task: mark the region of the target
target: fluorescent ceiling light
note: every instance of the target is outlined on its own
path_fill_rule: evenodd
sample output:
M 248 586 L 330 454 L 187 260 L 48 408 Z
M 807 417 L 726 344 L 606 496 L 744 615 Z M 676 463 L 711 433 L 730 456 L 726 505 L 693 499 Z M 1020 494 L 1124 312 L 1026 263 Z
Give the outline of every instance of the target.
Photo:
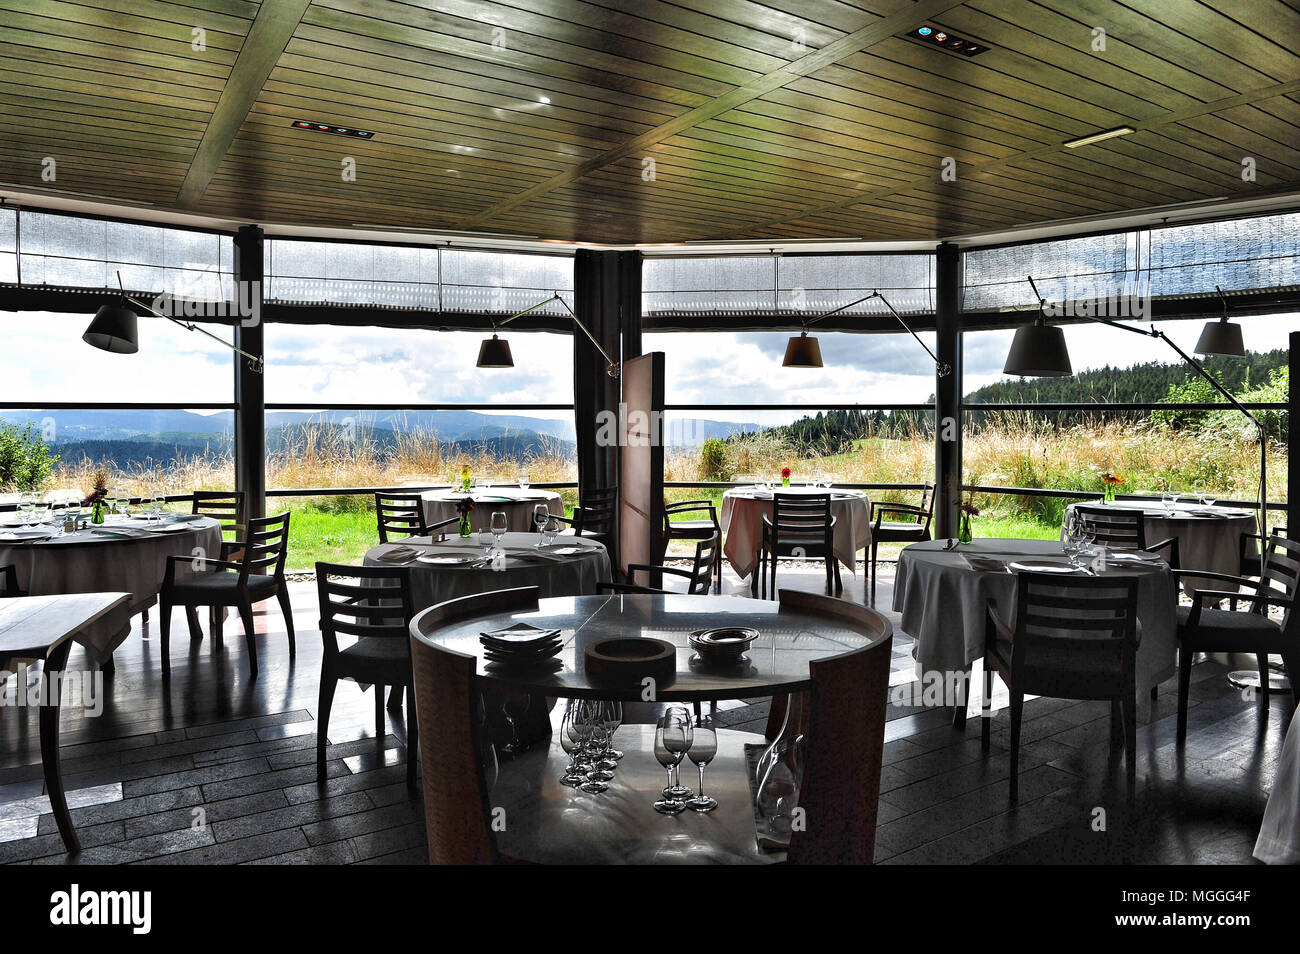
M 1100 132 L 1064 142 L 1063 146 L 1067 148 L 1075 148 L 1091 144 L 1112 138 L 1131 134 L 1136 131 L 1133 127 L 1122 126 L 1113 129 Z

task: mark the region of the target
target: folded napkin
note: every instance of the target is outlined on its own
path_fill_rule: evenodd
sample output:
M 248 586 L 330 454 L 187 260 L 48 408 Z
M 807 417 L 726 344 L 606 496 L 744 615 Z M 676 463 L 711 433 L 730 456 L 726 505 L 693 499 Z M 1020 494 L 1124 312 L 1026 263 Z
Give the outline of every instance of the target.
M 409 562 L 419 555 L 420 551 L 404 545 L 399 545 L 375 556 L 375 560 L 382 563 L 404 563 Z
M 964 561 L 971 569 L 982 572 L 1005 572 L 1007 567 L 1005 562 L 996 558 L 966 554 L 960 555 Z
M 153 534 L 149 531 L 137 528 L 123 526 L 105 527 L 93 527 L 89 530 L 93 535 L 135 539 L 147 537 Z

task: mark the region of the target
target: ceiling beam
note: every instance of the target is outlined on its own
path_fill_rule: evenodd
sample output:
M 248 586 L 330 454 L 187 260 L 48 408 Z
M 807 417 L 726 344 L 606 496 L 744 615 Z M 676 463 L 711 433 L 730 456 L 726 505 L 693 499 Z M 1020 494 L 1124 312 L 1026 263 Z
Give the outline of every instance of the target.
M 458 227 L 467 228 L 483 225 L 500 215 L 551 191 L 565 187 L 610 164 L 640 153 L 658 143 L 676 136 L 694 127 L 899 34 L 907 32 L 963 4 L 966 0 L 914 0 L 897 11 L 799 58 L 786 65 L 753 80 L 563 172 L 549 178 L 462 221 Z
M 265 0 L 260 7 L 211 116 L 177 196 L 177 204 L 182 207 L 193 207 L 199 202 L 228 152 L 248 113 L 260 95 L 262 88 L 312 0 Z

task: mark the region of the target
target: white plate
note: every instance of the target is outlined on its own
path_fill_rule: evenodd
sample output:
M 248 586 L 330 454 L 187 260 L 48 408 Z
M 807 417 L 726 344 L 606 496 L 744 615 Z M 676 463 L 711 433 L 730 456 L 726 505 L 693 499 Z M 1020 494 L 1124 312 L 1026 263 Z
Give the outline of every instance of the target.
M 1007 564 L 1008 569 L 1014 571 L 1042 573 L 1071 574 L 1082 572 L 1080 569 L 1064 565 L 1045 563 L 1016 561 Z
M 17 529 L 1 532 L 4 536 L 15 539 L 26 540 L 47 539 L 53 536 L 53 532 L 49 530 L 45 530 L 30 528 L 28 529 Z
M 183 531 L 187 527 L 183 524 L 163 524 L 151 526 L 145 528 L 148 532 L 157 533 L 170 533 Z
M 422 555 L 417 558 L 417 562 L 433 565 L 442 566 L 462 566 L 476 562 L 479 558 L 468 556 L 434 555 Z

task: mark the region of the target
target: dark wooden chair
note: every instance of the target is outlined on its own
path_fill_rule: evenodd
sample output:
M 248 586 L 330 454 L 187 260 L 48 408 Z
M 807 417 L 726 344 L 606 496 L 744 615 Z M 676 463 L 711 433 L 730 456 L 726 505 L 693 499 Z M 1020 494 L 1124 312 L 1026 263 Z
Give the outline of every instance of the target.
M 1213 652 L 1255 654 L 1261 675 L 1260 704 L 1265 711 L 1270 703 L 1268 655 L 1281 655 L 1290 681 L 1293 707 L 1300 707 L 1300 614 L 1293 612 L 1300 587 L 1300 543 L 1278 534 L 1268 536 L 1260 577 L 1252 579 L 1198 570 L 1182 571 L 1176 575 L 1194 578 L 1197 587 L 1188 589 L 1192 605 L 1177 607 L 1177 634 L 1179 642 L 1179 706 L 1176 742 L 1185 744 L 1191 670 L 1196 652 Z M 1212 579 L 1229 584 L 1216 589 L 1201 588 Z M 1269 610 L 1274 607 L 1282 609 L 1280 619 L 1271 617 Z M 1229 608 L 1220 608 L 1225 601 Z
M 219 559 L 205 558 L 203 572 L 177 580 L 176 571 L 178 564 L 190 564 L 196 559 L 189 555 L 168 557 L 160 598 L 162 646 L 161 650 L 163 673 L 170 673 L 170 623 L 173 606 L 185 606 L 190 622 L 192 636 L 197 624 L 192 609 L 199 606 L 214 608 L 236 607 L 243 623 L 252 677 L 258 672 L 252 604 L 275 597 L 279 602 L 285 622 L 291 658 L 296 654 L 294 628 L 284 568 L 287 552 L 290 515 L 286 513 L 249 521 L 247 533 L 238 540 L 223 542 Z M 211 614 L 215 635 L 219 636 L 222 623 L 220 611 Z
M 924 485 L 921 504 L 917 506 L 903 503 L 884 502 L 872 504 L 871 545 L 869 559 L 870 591 L 870 603 L 875 604 L 877 553 L 879 543 L 899 543 L 910 544 L 929 540 L 934 501 L 934 483 L 927 481 Z
M 417 614 L 410 627 L 410 653 L 412 662 L 416 720 L 423 743 L 420 750 L 424 788 L 424 807 L 430 864 L 506 864 L 512 860 L 498 852 L 496 837 L 489 824 L 490 809 L 480 753 L 482 725 L 475 715 L 480 692 L 475 657 L 450 651 L 435 644 L 427 634 L 461 619 L 537 608 L 538 588 L 527 587 L 473 595 L 438 604 Z
M 787 859 L 789 864 L 869 864 L 873 862 L 892 649 L 892 625 L 882 615 L 862 605 L 803 591 L 781 590 L 779 598 L 782 609 L 823 617 L 872 637 L 868 646 L 808 664 L 812 684 L 801 710 L 803 720 L 799 727 L 807 739 L 803 774 L 800 785 L 799 806 L 804 809 L 806 825 L 792 833 Z M 777 698 L 772 707 L 777 727 L 784 716 L 786 696 Z M 776 735 L 769 721 L 769 737 Z
M 1267 547 L 1268 536 L 1258 533 L 1241 533 L 1239 543 L 1239 576 L 1259 578 L 1262 571 L 1262 557 Z M 1272 535 L 1287 536 L 1287 528 L 1283 526 L 1274 526 L 1271 531 Z
M 19 586 L 15 567 L 11 565 L 2 565 L 0 569 L 0 598 L 18 597 L 28 595 Z
M 837 519 L 831 514 L 830 493 L 813 495 L 777 493 L 773 497 L 772 513 L 763 515 L 759 568 L 762 587 L 761 598 L 767 598 L 770 577 L 770 589 L 775 598 L 777 562 L 780 558 L 823 559 L 826 567 L 826 593 L 830 595 L 842 592 L 839 565 L 833 550 L 833 529 Z
M 663 540 L 664 554 L 671 541 L 676 539 L 700 541 L 707 540 L 714 536 L 721 540 L 721 529 L 714 503 L 709 500 L 690 500 L 664 505 L 664 535 Z M 715 575 L 714 592 L 721 592 L 722 563 L 722 551 L 719 545 L 715 550 L 715 564 L 712 571 Z M 707 519 L 690 519 L 673 521 L 672 517 L 683 514 L 707 514 Z
M 384 687 L 406 690 L 406 759 L 408 784 L 415 784 L 419 730 L 415 715 L 409 633 L 413 612 L 409 567 L 353 566 L 317 562 L 316 573 L 320 613 L 320 630 L 324 644 L 317 721 L 317 780 L 326 780 L 325 755 L 330 714 L 338 680 L 347 678 L 375 687 L 376 738 L 381 742 L 385 735 Z M 337 636 L 357 637 L 355 642 L 340 651 Z
M 1122 737 L 1126 758 L 1128 792 L 1133 793 L 1136 763 L 1136 696 L 1135 663 L 1138 640 L 1137 607 L 1138 579 L 1130 576 L 1079 577 L 1027 572 L 1018 574 L 1014 628 L 1000 618 L 991 600 L 987 608 L 984 654 L 984 689 L 981 733 L 984 749 L 989 748 L 994 674 L 1000 675 L 1010 692 L 1010 796 L 1013 803 L 1018 800 L 1018 761 L 1024 695 L 1082 700 L 1107 700 L 1111 701 L 1112 741 Z
M 192 514 L 207 516 L 218 520 L 222 525 L 223 535 L 230 532 L 236 540 L 246 531 L 245 493 L 241 491 L 193 491 L 192 496 Z
M 1074 511 L 1085 528 L 1093 534 L 1095 544 L 1113 549 L 1127 549 L 1140 550 L 1163 555 L 1171 568 L 1179 569 L 1179 549 L 1177 536 L 1171 537 L 1156 543 L 1147 543 L 1142 511 L 1123 508 L 1079 504 L 1074 506 Z
M 375 493 L 375 505 L 379 542 L 388 544 L 390 534 L 398 535 L 399 539 L 415 536 L 426 536 L 447 526 L 458 523 L 458 518 L 449 518 L 431 526 L 427 524 L 421 496 L 416 494 Z
M 660 565 L 638 564 L 629 564 L 624 578 L 627 583 L 598 583 L 599 592 L 652 593 L 672 592 L 652 585 L 656 582 L 661 582 L 663 574 L 688 580 L 686 594 L 692 595 L 707 594 L 711 586 L 713 569 L 719 549 L 719 537 L 716 533 L 697 544 L 691 568 L 687 569 Z M 647 583 L 643 586 L 635 584 L 638 572 L 646 577 Z
M 616 524 L 619 490 L 616 486 L 592 491 L 576 506 L 572 517 L 554 515 L 555 519 L 570 526 L 574 535 L 591 537 L 609 547 Z

